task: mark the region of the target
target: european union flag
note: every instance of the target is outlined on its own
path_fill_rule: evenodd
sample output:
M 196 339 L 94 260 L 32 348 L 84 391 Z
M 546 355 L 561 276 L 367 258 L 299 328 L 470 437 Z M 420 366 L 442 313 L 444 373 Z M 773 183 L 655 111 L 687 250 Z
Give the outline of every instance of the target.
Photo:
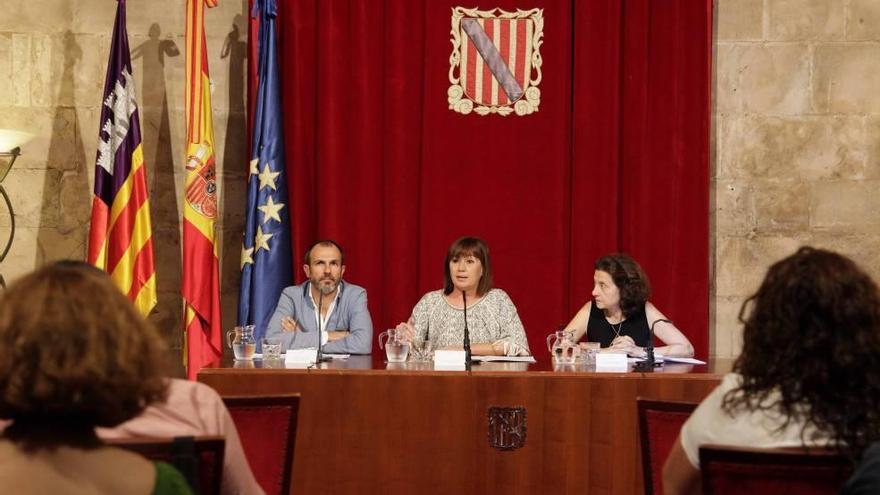
M 238 325 L 255 325 L 255 337 L 259 347 L 281 292 L 292 281 L 291 248 L 288 195 L 281 113 L 280 82 L 278 67 L 275 22 L 277 7 L 275 0 L 256 0 L 252 15 L 259 15 L 259 37 L 258 86 L 255 109 L 246 212 L 246 220 L 241 258 L 242 274 L 239 301 Z

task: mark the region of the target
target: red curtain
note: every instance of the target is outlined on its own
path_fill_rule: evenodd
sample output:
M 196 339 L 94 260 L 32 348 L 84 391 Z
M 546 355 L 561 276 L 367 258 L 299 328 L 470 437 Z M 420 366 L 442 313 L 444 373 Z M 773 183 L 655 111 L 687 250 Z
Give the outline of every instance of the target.
M 346 280 L 367 287 L 371 311 L 377 331 L 406 319 L 422 293 L 441 287 L 445 252 L 452 240 L 464 235 L 482 236 L 490 247 L 497 286 L 507 291 L 517 306 L 535 352 L 543 355 L 543 336 L 567 322 L 590 297 L 594 259 L 607 252 L 628 251 L 643 265 L 654 286 L 652 301 L 690 337 L 700 358 L 708 354 L 708 201 L 711 27 L 711 0 L 534 0 L 529 4 L 499 0 L 490 6 L 512 11 L 518 8 L 543 8 L 544 30 L 540 111 L 527 116 L 462 115 L 448 109 L 451 12 L 458 2 L 435 0 L 284 0 L 279 19 L 286 143 L 291 197 L 295 266 L 301 266 L 304 249 L 317 238 L 334 238 L 346 248 Z

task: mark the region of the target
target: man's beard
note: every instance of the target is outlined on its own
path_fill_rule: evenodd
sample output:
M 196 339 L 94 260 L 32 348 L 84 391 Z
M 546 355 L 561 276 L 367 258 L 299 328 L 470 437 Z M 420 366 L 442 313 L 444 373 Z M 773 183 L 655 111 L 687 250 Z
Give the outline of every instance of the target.
M 313 282 L 317 287 L 322 294 L 328 295 L 336 291 L 339 284 L 339 280 L 334 280 L 330 278 L 324 278 L 316 282 L 318 283 Z M 326 285 L 321 282 L 328 280 L 332 283 L 330 285 Z

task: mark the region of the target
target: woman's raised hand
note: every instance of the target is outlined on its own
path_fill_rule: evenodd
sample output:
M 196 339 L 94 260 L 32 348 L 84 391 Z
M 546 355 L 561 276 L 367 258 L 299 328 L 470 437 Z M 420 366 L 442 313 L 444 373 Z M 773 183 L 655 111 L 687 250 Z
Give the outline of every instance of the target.
M 414 326 L 411 320 L 407 322 L 402 322 L 397 325 L 396 330 L 401 336 L 405 341 L 411 342 L 414 340 L 415 332 Z

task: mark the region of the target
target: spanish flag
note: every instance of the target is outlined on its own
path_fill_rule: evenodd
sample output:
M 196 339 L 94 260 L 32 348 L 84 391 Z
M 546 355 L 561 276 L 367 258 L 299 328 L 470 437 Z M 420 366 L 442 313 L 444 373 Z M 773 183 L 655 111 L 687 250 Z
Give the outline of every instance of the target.
M 157 302 L 155 265 L 153 260 L 152 237 L 146 170 L 144 163 L 138 112 L 135 96 L 126 26 L 125 2 L 119 1 L 117 10 L 102 102 L 90 229 L 88 252 L 88 262 L 109 273 L 114 282 L 129 298 L 144 316 L 148 315 Z
M 219 362 L 222 352 L 219 287 L 218 249 L 215 228 L 217 213 L 217 190 L 209 73 L 204 28 L 204 8 L 217 6 L 216 0 L 186 0 L 186 75 L 185 102 L 187 133 L 186 158 L 186 170 L 183 233 L 183 260 L 182 291 L 185 304 L 186 353 L 188 377 L 193 380 L 201 367 Z

